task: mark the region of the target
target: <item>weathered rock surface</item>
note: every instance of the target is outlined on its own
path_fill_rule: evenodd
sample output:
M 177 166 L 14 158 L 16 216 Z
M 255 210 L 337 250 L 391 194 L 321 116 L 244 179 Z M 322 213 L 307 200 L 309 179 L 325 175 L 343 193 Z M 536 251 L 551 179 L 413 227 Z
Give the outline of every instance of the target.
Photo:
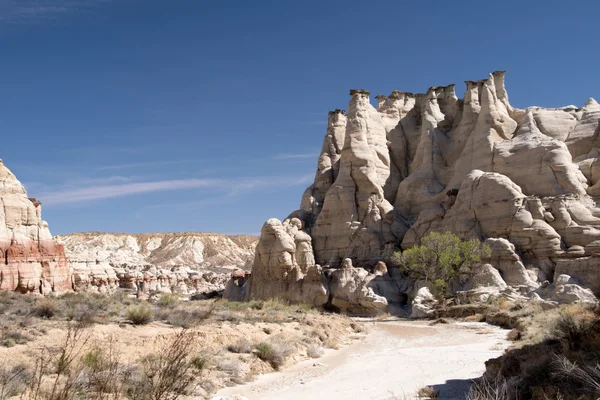
M 298 259 L 305 260 L 302 256 L 303 245 L 307 239 L 310 247 L 310 236 L 305 234 L 302 221 L 297 218 L 286 219 L 282 224 L 279 220 L 273 218 L 264 223 L 261 232 L 261 236 L 256 248 L 254 264 L 261 266 L 253 270 L 245 293 L 246 299 L 257 300 L 265 300 L 273 298 L 287 299 L 291 301 L 304 302 L 317 306 L 322 306 L 327 302 L 329 293 L 321 267 L 314 264 L 314 260 L 309 264 L 298 264 Z
M 600 208 L 596 204 L 600 191 L 600 105 L 591 98 L 581 109 L 574 106 L 552 109 L 536 107 L 517 109 L 510 105 L 501 70 L 480 81 L 467 81 L 464 98 L 458 99 L 453 86 L 431 87 L 424 95 L 395 91 L 389 96 L 377 96 L 377 107 L 371 106 L 368 90 L 352 90 L 347 112 L 331 111 L 314 182 L 304 193 L 300 207 L 281 223 L 270 220 L 268 229 L 264 228 L 253 268 L 252 285 L 246 293 L 247 298 L 282 297 L 314 303 L 312 295 L 304 298 L 303 275 L 312 263 L 322 265 L 324 288 L 331 300 L 336 298 L 340 285 L 332 286 L 332 277 L 348 273 L 338 269 L 346 258 L 351 259 L 355 267 L 369 267 L 382 260 L 388 260 L 399 243 L 404 249 L 417 244 L 430 231 L 450 231 L 465 239 L 476 238 L 487 240 L 493 251 L 489 262 L 506 284 L 525 296 L 537 289 L 541 280 L 553 281 L 559 272 L 570 275 L 598 293 L 600 277 L 595 271 L 600 255 Z M 367 287 L 371 279 L 369 272 L 353 274 L 354 288 Z M 300 225 L 301 240 L 285 224 Z M 381 287 L 374 287 L 373 294 L 391 300 Z M 359 297 L 352 297 L 351 302 L 364 308 Z M 564 294 L 578 291 L 563 287 Z M 303 261 L 297 254 L 301 242 Z M 403 285 L 398 279 L 392 278 L 398 288 Z
M 71 290 L 71 275 L 66 260 L 63 246 L 55 243 L 48 228 L 48 224 L 41 219 L 41 203 L 35 199 L 28 197 L 25 189 L 15 176 L 0 160 L 0 248 L 2 256 L 0 271 L 0 290 L 9 290 L 24 293 L 34 293 L 47 294 L 53 292 L 62 292 Z
M 69 264 L 73 272 L 73 285 L 75 290 L 108 293 L 119 287 L 139 290 L 143 295 L 152 292 L 174 292 L 186 294 L 205 293 L 223 290 L 232 270 L 240 268 L 249 270 L 258 238 L 250 236 L 228 236 L 219 234 L 201 233 L 115 234 L 111 233 L 77 233 L 56 237 L 57 241 L 64 244 Z
M 387 308 L 388 303 L 386 298 L 375 293 L 369 283 L 377 276 L 368 273 L 364 268 L 353 268 L 352 263 L 350 259 L 345 259 L 341 268 L 332 271 L 330 284 L 331 296 L 331 304 L 339 310 L 345 312 L 353 314 L 367 313 L 368 314 L 374 314 Z
M 420 288 L 417 292 L 415 297 L 412 303 L 412 311 L 411 318 L 426 318 L 434 314 L 435 311 L 434 306 L 436 302 L 434 297 L 426 286 Z

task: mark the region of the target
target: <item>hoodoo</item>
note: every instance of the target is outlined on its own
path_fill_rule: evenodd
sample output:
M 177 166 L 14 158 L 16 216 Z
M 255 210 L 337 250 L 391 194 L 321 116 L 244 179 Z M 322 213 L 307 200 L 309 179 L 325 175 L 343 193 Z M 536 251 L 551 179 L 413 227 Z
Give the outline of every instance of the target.
M 393 303 L 402 284 L 392 268 L 384 274 L 368 273 L 378 261 L 388 261 L 395 249 L 412 247 L 431 231 L 449 231 L 464 239 L 478 238 L 491 244 L 492 254 L 489 263 L 512 288 L 521 287 L 521 294 L 530 295 L 544 281 L 555 282 L 557 273 L 570 276 L 570 284 L 580 283 L 597 290 L 600 280 L 600 210 L 597 205 L 600 151 L 599 133 L 600 105 L 591 98 L 581 109 L 573 106 L 551 109 L 533 107 L 518 109 L 510 105 L 504 81 L 505 73 L 499 70 L 483 80 L 467 81 L 463 99 L 456 97 L 454 85 L 430 87 L 424 95 L 395 91 L 388 96 L 377 96 L 377 109 L 371 104 L 368 90 L 351 90 L 347 115 L 342 109 L 330 112 L 314 183 L 304 193 L 300 207 L 281 222 L 272 218 L 263 225 L 250 280 L 242 289 L 247 299 L 280 297 L 317 304 L 345 297 L 346 308 L 377 309 L 383 303 Z

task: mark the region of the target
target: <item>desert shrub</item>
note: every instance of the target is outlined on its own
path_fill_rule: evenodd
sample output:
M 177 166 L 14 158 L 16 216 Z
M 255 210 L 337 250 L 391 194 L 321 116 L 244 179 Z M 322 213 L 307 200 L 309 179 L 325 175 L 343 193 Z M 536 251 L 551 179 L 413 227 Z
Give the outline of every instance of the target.
M 226 358 L 228 359 L 221 360 L 218 366 L 219 370 L 227 373 L 232 381 L 237 384 L 240 384 L 244 382 L 244 363 L 242 360 L 233 358 Z
M 293 346 L 289 344 L 281 342 L 277 342 L 271 343 L 261 342 L 255 346 L 256 352 L 256 356 L 262 360 L 269 363 L 276 370 L 283 366 L 287 357 L 292 354 L 293 350 Z
M 10 367 L 4 367 L 0 368 L 0 398 L 2 400 L 21 395 L 25 391 L 29 384 L 32 377 L 31 373 L 25 365 L 17 365 Z
M 18 344 L 24 344 L 30 341 L 32 339 L 26 335 L 22 332 L 18 330 L 7 330 L 2 333 L 2 345 L 6 347 L 12 347 Z
M 56 400 L 64 400 L 75 399 L 78 394 L 78 361 L 90 338 L 89 332 L 82 327 L 84 326 L 77 324 L 70 324 L 64 339 L 60 347 L 56 350 L 48 348 L 43 349 L 38 355 L 35 364 L 29 388 L 29 398 L 33 399 Z M 44 384 L 44 380 L 48 375 L 52 375 L 51 383 L 49 387 Z
M 252 351 L 252 347 L 251 343 L 247 340 L 243 338 L 241 338 L 235 343 L 231 344 L 227 346 L 227 350 L 233 353 L 251 353 Z
M 189 392 L 197 373 L 207 368 L 209 358 L 200 356 L 190 357 L 194 349 L 195 337 L 185 331 L 181 331 L 157 347 L 157 352 L 140 360 L 136 366 L 126 367 L 120 363 L 116 340 L 112 337 L 95 346 L 88 347 L 89 334 L 81 324 L 71 324 L 63 343 L 57 350 L 45 349 L 37 358 L 34 372 L 29 382 L 29 399 L 64 400 L 83 398 L 112 399 L 128 398 L 143 400 L 173 400 Z M 0 390 L 2 390 L 3 376 L 0 370 Z
M 318 358 L 322 356 L 324 352 L 324 351 L 323 347 L 315 345 L 311 346 L 310 345 L 307 349 L 307 356 L 311 358 Z
M 30 327 L 34 325 L 37 322 L 35 317 L 29 316 L 25 316 L 20 319 L 18 323 L 19 327 L 24 328 Z
M 101 369 L 103 362 L 103 358 L 104 358 L 103 354 L 102 349 L 98 347 L 94 347 L 83 355 L 81 358 L 81 362 L 83 366 L 87 368 L 92 370 Z
M 471 386 L 466 396 L 466 400 L 509 400 L 510 398 L 508 388 L 506 383 L 502 378 L 495 381 L 490 381 L 484 377 Z
M 67 293 L 58 298 L 65 317 L 69 320 L 79 322 L 88 325 L 95 323 L 106 322 L 111 307 L 120 307 L 119 303 L 111 302 L 112 297 L 106 295 L 95 293 L 85 293 L 77 292 L 75 293 Z
M 261 310 L 265 307 L 265 303 L 262 301 L 252 301 L 250 302 L 249 303 L 249 307 L 252 309 L 257 310 Z
M 127 309 L 126 314 L 126 319 L 135 325 L 144 325 L 152 322 L 153 318 L 153 312 L 151 308 L 146 305 L 142 304 L 137 306 L 133 306 Z
M 195 304 L 187 304 L 184 306 L 176 308 L 167 314 L 166 320 L 169 324 L 187 329 L 201 324 L 206 320 L 211 317 L 214 307 L 212 303 L 207 307 L 203 306 L 199 306 Z
M 167 308 L 172 308 L 176 306 L 179 301 L 179 296 L 176 294 L 162 294 L 155 303 L 160 307 Z
M 576 347 L 581 341 L 593 328 L 596 318 L 595 314 L 583 305 L 577 304 L 563 307 L 559 312 L 557 317 L 547 326 L 550 336 L 556 338 L 567 338 L 571 347 Z
M 5 315 L 9 315 L 24 316 L 31 314 L 32 304 L 38 299 L 31 296 L 25 296 L 19 293 L 10 291 L 0 291 L 1 314 Z
M 263 342 L 262 342 L 254 346 L 257 352 L 256 355 L 261 359 L 265 361 L 268 361 L 271 357 L 272 359 L 272 348 L 270 344 Z
M 526 349 L 524 355 L 519 359 L 512 360 L 509 364 L 511 369 L 516 372 L 512 373 L 518 377 L 517 387 L 519 391 L 524 393 L 532 388 L 536 386 L 542 386 L 551 381 L 551 372 L 552 374 L 551 364 L 553 357 L 550 349 L 545 349 L 546 351 L 542 355 L 535 351 L 535 347 L 531 349 Z M 538 352 L 541 347 L 538 347 Z M 513 363 L 517 365 L 510 365 Z
M 195 337 L 185 330 L 181 330 L 169 341 L 160 346 L 157 353 L 142 359 L 136 374 L 129 381 L 127 393 L 130 398 L 142 400 L 174 400 L 188 393 L 192 389 L 198 366 L 205 365 L 189 358 L 194 347 Z
M 44 298 L 36 301 L 31 311 L 31 313 L 35 316 L 42 318 L 50 319 L 56 316 L 60 313 L 60 309 L 58 304 L 56 300 L 49 298 Z
M 459 237 L 449 232 L 444 233 L 432 232 L 421 239 L 421 244 L 401 252 L 396 252 L 393 256 L 393 260 L 404 273 L 417 280 L 424 280 L 434 295 L 439 298 L 445 295 L 449 282 L 464 274 L 470 274 L 472 267 L 476 265 L 484 258 L 491 254 L 490 248 L 477 239 L 462 242 Z
M 201 371 L 209 369 L 211 361 L 209 357 L 205 355 L 200 355 L 202 356 L 197 356 L 193 357 L 190 361 L 191 366 L 197 371 Z
M 581 366 L 562 355 L 557 355 L 552 363 L 552 376 L 558 380 L 565 381 L 575 387 L 578 387 L 580 392 L 587 394 L 600 395 L 600 363 L 597 362 L 591 365 L 581 365 Z
M 108 340 L 104 340 L 101 345 L 94 346 L 81 357 L 79 368 L 81 372 L 78 375 L 78 386 L 84 388 L 86 392 L 102 394 L 101 398 L 118 398 L 124 387 L 124 382 L 127 378 L 127 371 L 123 369 L 119 357 L 120 352 L 116 346 L 116 340 L 112 335 Z M 114 396 L 106 396 L 111 393 Z

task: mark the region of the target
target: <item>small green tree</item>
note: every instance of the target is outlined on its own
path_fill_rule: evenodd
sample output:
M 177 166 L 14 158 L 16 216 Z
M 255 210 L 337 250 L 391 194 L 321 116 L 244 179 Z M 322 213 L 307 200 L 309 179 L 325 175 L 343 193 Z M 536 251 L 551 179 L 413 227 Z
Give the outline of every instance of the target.
M 472 267 L 480 262 L 482 258 L 489 257 L 491 251 L 489 247 L 476 239 L 461 241 L 459 237 L 449 232 L 442 233 L 432 232 L 421 239 L 421 245 L 415 246 L 402 252 L 396 252 L 393 256 L 393 260 L 401 270 L 414 279 L 424 280 L 429 288 L 436 297 L 443 297 L 450 282 L 463 274 L 470 274 Z

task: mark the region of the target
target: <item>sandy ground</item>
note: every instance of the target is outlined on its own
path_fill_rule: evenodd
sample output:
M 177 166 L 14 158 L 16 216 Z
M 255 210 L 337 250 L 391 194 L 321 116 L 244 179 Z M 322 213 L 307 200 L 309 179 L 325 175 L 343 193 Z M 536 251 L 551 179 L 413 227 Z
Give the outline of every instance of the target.
M 263 375 L 253 382 L 243 385 L 220 390 L 214 398 L 241 395 L 251 400 L 284 399 L 288 400 L 323 399 L 357 400 L 412 399 L 419 388 L 430 386 L 440 390 L 440 399 L 464 399 L 472 380 L 483 373 L 485 361 L 500 355 L 510 344 L 505 340 L 507 331 L 481 323 L 457 323 L 430 325 L 426 322 L 398 321 L 368 322 L 369 332 L 364 339 L 338 351 L 330 351 L 319 359 L 303 361 L 280 372 Z

